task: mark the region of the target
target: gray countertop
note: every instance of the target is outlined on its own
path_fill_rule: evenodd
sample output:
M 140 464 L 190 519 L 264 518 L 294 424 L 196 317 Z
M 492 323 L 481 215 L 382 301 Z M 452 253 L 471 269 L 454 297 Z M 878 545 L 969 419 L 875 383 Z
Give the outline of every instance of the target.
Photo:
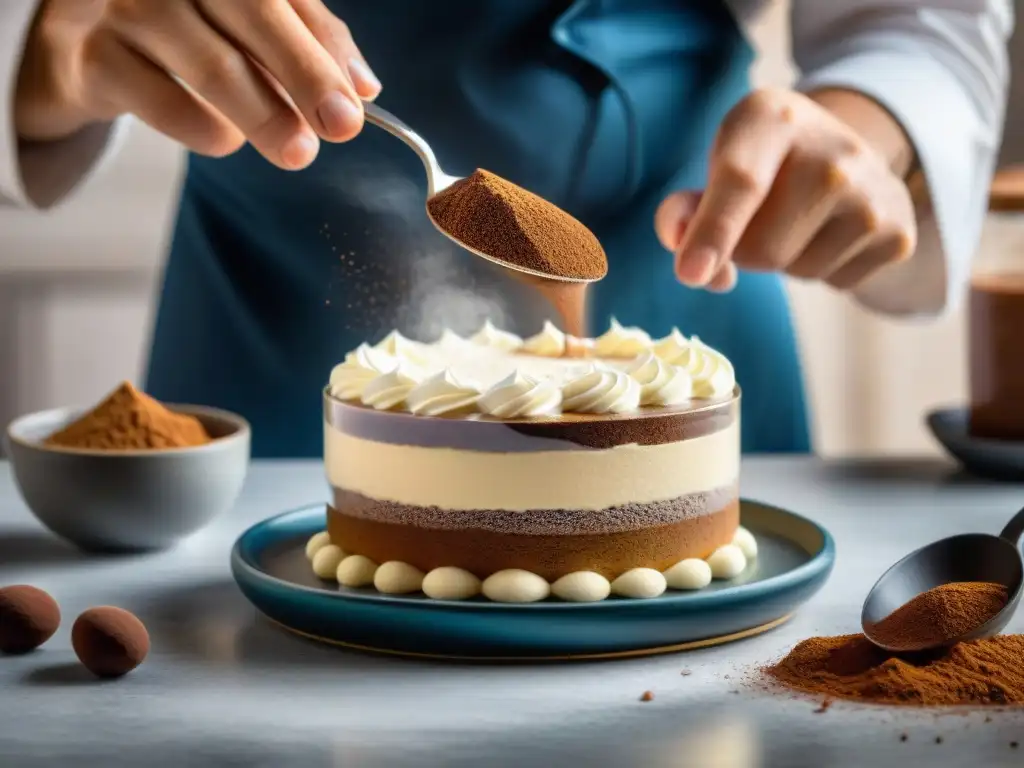
M 747 682 L 759 666 L 776 658 L 805 636 L 856 632 L 860 600 L 883 569 L 911 549 L 938 537 L 973 529 L 995 532 L 1024 501 L 1024 486 L 986 484 L 963 476 L 941 461 L 831 463 L 797 457 L 747 460 L 743 472 L 743 494 L 790 508 L 825 524 L 836 538 L 839 558 L 828 585 L 785 626 L 747 641 L 685 654 L 629 661 L 552 666 L 460 666 L 353 654 L 295 639 L 258 620 L 229 577 L 228 552 L 235 537 L 250 524 L 281 511 L 327 498 L 319 463 L 255 463 L 235 511 L 169 553 L 140 557 L 90 559 L 62 546 L 35 523 L 18 497 L 7 466 L 0 463 L 0 584 L 31 582 L 52 592 L 62 605 L 65 625 L 43 650 L 25 657 L 0 658 L 0 767 L 52 766 L 73 760 L 75 766 L 346 766 L 400 768 L 404 766 L 532 766 L 753 768 L 757 766 L 1020 765 L 1024 762 L 1024 712 L 952 715 L 838 703 L 819 715 L 816 702 L 762 691 Z M 116 604 L 136 612 L 150 627 L 154 647 L 148 662 L 126 679 L 105 683 L 91 682 L 75 664 L 67 636 L 74 615 L 94 604 Z M 1007 630 L 1024 631 L 1024 613 Z M 656 696 L 650 703 L 638 701 L 646 689 Z

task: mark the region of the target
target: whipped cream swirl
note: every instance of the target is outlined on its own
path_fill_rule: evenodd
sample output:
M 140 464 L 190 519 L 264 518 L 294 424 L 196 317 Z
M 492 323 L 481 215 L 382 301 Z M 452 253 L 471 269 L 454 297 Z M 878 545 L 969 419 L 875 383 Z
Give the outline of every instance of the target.
M 625 327 L 613 318 L 609 330 L 596 340 L 570 337 L 548 321 L 540 332 L 525 341 L 488 321 L 469 339 L 447 330 L 433 343 L 414 342 L 395 330 L 375 345 L 361 344 L 331 371 L 327 392 L 337 399 L 358 402 L 379 410 L 402 409 L 418 415 L 432 416 L 480 414 L 504 420 L 554 416 L 563 413 L 630 413 L 641 407 L 681 407 L 694 400 L 723 398 L 731 395 L 736 385 L 735 369 L 726 357 L 694 336 L 687 339 L 677 328 L 655 342 L 642 329 Z
M 613 317 L 610 322 L 610 329 L 594 341 L 594 351 L 599 357 L 614 358 L 629 358 L 639 354 L 650 347 L 652 343 L 650 336 L 640 328 L 634 327 L 624 327 Z
M 582 413 L 621 413 L 634 410 L 639 407 L 641 394 L 641 385 L 626 372 L 600 364 L 594 364 L 587 373 L 566 383 L 562 388 L 563 410 Z
M 535 379 L 522 373 L 517 370 L 500 382 L 496 384 L 479 399 L 477 405 L 481 413 L 503 419 L 523 418 L 559 414 L 562 399 L 562 391 L 553 381 Z
M 376 350 L 384 352 L 392 356 L 419 366 L 425 365 L 428 359 L 422 345 L 405 337 L 398 330 L 393 330 L 384 339 L 374 346 Z
M 696 397 L 709 398 L 724 396 L 732 393 L 736 385 L 735 369 L 726 356 L 702 342 L 695 336 L 691 338 L 694 346 L 694 353 L 691 358 L 691 363 L 687 367 L 694 382 L 694 393 Z
M 329 382 L 329 391 L 332 396 L 341 399 L 360 399 L 367 385 L 379 376 L 395 369 L 400 362 L 397 358 L 381 350 L 375 349 L 364 343 L 355 350 L 347 354 L 345 360 L 332 370 Z
M 538 356 L 559 357 L 565 353 L 566 345 L 566 335 L 550 321 L 545 321 L 543 328 L 538 334 L 524 341 L 520 351 Z
M 669 334 L 653 343 L 653 351 L 655 355 L 664 360 L 669 361 L 689 344 L 689 340 L 677 328 L 673 327 Z
M 450 369 L 445 369 L 421 382 L 411 389 L 405 397 L 406 405 L 410 412 L 419 415 L 430 416 L 451 415 L 473 411 L 475 405 L 481 394 L 480 389 L 474 385 L 458 380 Z
M 669 406 L 678 405 L 688 402 L 693 396 L 693 381 L 687 369 L 669 364 L 659 358 L 651 351 L 644 351 L 625 369 L 641 386 L 640 405 Z
M 684 343 L 678 343 L 678 339 L 661 347 L 661 359 L 670 364 L 687 370 L 693 381 L 693 396 L 699 398 L 713 398 L 730 394 L 736 386 L 735 371 L 729 360 L 722 354 L 702 342 L 695 336 L 687 340 L 679 334 Z
M 437 342 L 437 346 L 442 349 L 457 349 L 470 343 L 469 340 L 462 337 L 457 333 L 450 329 L 446 328 L 442 333 Z
M 403 403 L 410 392 L 420 383 L 422 376 L 415 368 L 403 362 L 391 371 L 378 376 L 366 385 L 361 396 L 361 402 L 377 410 L 389 410 Z
M 518 336 L 510 332 L 501 330 L 494 326 L 490 319 L 487 319 L 479 330 L 469 340 L 473 342 L 485 346 L 512 352 L 522 348 L 524 341 Z

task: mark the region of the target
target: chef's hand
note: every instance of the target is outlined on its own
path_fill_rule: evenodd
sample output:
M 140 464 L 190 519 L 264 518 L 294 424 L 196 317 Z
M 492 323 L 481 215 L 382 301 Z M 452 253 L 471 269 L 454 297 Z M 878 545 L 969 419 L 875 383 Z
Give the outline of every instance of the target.
M 346 25 L 328 11 L 320 0 L 43 0 L 27 44 L 15 94 L 15 126 L 20 139 L 45 141 L 66 137 L 88 125 L 130 113 L 198 153 L 214 156 L 230 155 L 248 141 L 272 163 L 286 169 L 304 168 L 316 157 L 320 139 L 334 142 L 352 139 L 363 127 L 362 99 L 374 99 L 382 88 L 355 45 Z
M 840 290 L 852 289 L 888 265 L 911 258 L 917 244 L 915 209 L 904 179 L 914 159 L 911 144 L 891 115 L 865 96 L 847 91 L 827 91 L 809 96 L 786 90 L 761 90 L 741 101 L 724 120 L 711 153 L 708 181 L 704 193 L 678 192 L 666 197 L 656 213 L 655 226 L 662 245 L 675 254 L 675 273 L 682 283 L 722 292 L 734 287 L 738 269 L 783 272 L 796 277 L 821 280 Z

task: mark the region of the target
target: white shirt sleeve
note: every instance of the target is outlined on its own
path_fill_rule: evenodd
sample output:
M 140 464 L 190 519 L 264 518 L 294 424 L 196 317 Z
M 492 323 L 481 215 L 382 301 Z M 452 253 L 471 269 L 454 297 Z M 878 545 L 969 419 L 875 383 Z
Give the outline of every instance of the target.
M 113 154 L 128 123 L 124 118 L 113 123 L 92 125 L 63 140 L 41 143 L 19 141 L 15 131 L 13 109 L 15 88 L 26 38 L 40 0 L 0 0 L 0 205 L 42 208 L 52 207 L 63 200 L 109 157 Z
M 987 209 L 988 191 L 1001 138 L 1009 78 L 1007 43 L 1013 28 L 1013 12 L 1010 0 L 792 0 L 793 56 L 803 75 L 797 86 L 802 92 L 824 87 L 852 88 L 876 100 L 899 121 L 913 143 L 928 187 L 928 199 L 918 206 L 919 241 L 916 253 L 909 261 L 885 269 L 854 292 L 860 303 L 877 311 L 904 316 L 935 316 L 956 306 L 963 294 Z

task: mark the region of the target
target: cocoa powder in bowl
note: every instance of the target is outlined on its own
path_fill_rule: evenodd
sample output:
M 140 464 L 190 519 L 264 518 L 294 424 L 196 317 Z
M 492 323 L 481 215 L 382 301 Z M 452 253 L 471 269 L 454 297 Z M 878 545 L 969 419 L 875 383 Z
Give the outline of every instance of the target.
M 429 198 L 427 202 L 428 211 L 435 224 L 461 243 L 507 265 L 556 278 L 589 281 L 602 279 L 608 271 L 607 258 L 598 240 L 585 225 L 547 200 L 490 172 L 479 170 Z
M 210 442 L 211 438 L 200 421 L 192 415 L 177 413 L 137 389 L 130 382 L 123 382 L 117 389 L 92 410 L 45 439 L 45 445 L 62 448 L 119 451 L 147 449 L 153 450 L 200 446 Z

